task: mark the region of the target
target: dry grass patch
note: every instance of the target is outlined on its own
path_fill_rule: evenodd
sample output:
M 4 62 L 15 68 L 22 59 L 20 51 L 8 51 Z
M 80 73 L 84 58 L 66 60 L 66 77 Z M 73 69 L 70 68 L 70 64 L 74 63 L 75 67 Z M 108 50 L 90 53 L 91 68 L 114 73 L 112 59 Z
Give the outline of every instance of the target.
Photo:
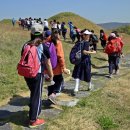
M 47 130 L 53 130 L 51 129 L 60 130 L 62 129 L 63 130 L 97 130 L 98 126 L 99 127 L 97 123 L 96 123 L 92 120 L 90 120 L 92 119 L 88 117 L 91 116 L 92 110 L 90 113 L 90 111 L 88 112 L 84 110 L 80 111 L 82 110 L 79 108 L 75 108 L 77 109 L 69 109 L 65 110 L 65 112 L 66 114 L 61 115 L 59 119 L 54 119 L 56 120 L 51 121 L 51 123 L 48 123 L 48 127 Z M 88 113 L 86 114 L 81 114 L 83 113 Z

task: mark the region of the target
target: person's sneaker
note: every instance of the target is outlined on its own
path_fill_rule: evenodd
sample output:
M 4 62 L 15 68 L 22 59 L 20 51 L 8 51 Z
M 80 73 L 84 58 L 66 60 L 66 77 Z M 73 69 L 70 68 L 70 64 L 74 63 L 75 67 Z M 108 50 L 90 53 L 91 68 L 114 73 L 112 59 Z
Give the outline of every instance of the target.
M 119 73 L 119 68 L 116 72 L 115 70 L 115 74 L 118 75 Z
M 29 126 L 30 128 L 34 128 L 42 125 L 46 123 L 45 122 L 43 119 L 36 119 L 36 121 L 30 121 Z
M 78 91 L 78 89 L 74 89 L 74 92 L 77 93 Z
M 88 91 L 92 91 L 94 89 L 94 85 L 93 84 L 89 85 L 87 92 Z
M 57 94 L 56 92 L 56 97 L 61 95 L 61 93 L 59 91 Z
M 112 78 L 112 74 L 109 74 L 109 78 Z
M 52 93 L 48 98 L 52 103 L 56 105 L 57 104 L 56 99 L 56 95 Z

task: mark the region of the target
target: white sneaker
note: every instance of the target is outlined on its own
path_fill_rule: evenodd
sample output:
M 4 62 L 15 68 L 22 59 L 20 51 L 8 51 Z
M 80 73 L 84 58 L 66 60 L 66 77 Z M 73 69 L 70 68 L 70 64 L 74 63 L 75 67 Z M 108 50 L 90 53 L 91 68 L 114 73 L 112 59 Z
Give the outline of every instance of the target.
M 109 78 L 112 78 L 112 74 L 109 74 Z
M 88 91 L 92 91 L 94 89 L 94 85 L 92 84 L 90 84 L 88 88 Z
M 59 93 L 56 93 L 56 97 L 61 95 L 60 91 Z
M 72 95 L 72 96 L 76 96 L 78 92 L 78 89 L 74 89 Z
M 119 73 L 119 68 L 116 72 L 115 70 L 115 74 L 118 75 Z
M 74 89 L 74 92 L 78 92 L 78 89 Z

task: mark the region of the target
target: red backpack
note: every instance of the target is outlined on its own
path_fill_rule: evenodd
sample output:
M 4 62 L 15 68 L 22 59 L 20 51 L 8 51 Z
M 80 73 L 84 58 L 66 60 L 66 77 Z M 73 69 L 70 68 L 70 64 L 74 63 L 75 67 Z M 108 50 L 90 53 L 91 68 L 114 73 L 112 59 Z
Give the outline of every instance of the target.
M 24 48 L 22 55 L 17 67 L 18 73 L 19 75 L 29 78 L 34 78 L 37 74 L 40 67 L 40 63 L 37 50 L 37 47 L 33 45 L 26 45 Z
M 104 32 L 103 39 L 103 40 L 107 41 L 107 39 L 108 39 L 106 34 Z
M 118 39 L 114 39 L 110 41 L 109 41 L 106 46 L 105 49 L 105 53 L 109 54 L 116 53 L 121 53 L 122 47 L 119 40 Z

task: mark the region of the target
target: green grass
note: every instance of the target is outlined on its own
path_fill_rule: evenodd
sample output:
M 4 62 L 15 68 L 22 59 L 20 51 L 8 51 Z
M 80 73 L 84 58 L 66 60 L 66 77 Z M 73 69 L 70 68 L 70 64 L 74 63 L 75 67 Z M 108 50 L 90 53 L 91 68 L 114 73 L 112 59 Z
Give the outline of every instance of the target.
M 18 61 L 19 61 L 21 48 L 24 43 L 29 37 L 25 34 L 24 33 L 23 35 L 24 31 L 19 31 L 17 27 L 13 28 L 12 26 L 3 24 L 0 24 L 0 26 L 3 26 L 0 31 L 0 53 L 1 51 L 0 58 L 0 65 L 1 63 L 0 70 L 0 84 L 1 88 L 0 95 L 0 101 L 9 97 L 19 92 L 25 91 L 27 87 L 26 86 L 23 80 L 23 78 L 19 77 L 16 70 Z M 26 31 L 25 33 L 27 33 Z
M 102 116 L 98 118 L 98 122 L 102 128 L 104 130 L 109 130 L 109 129 L 118 127 L 118 125 L 114 123 L 111 117 L 106 116 Z
M 2 19 L 4 20 L 0 21 L 0 23 L 8 24 L 12 24 L 12 20 L 10 19 Z

